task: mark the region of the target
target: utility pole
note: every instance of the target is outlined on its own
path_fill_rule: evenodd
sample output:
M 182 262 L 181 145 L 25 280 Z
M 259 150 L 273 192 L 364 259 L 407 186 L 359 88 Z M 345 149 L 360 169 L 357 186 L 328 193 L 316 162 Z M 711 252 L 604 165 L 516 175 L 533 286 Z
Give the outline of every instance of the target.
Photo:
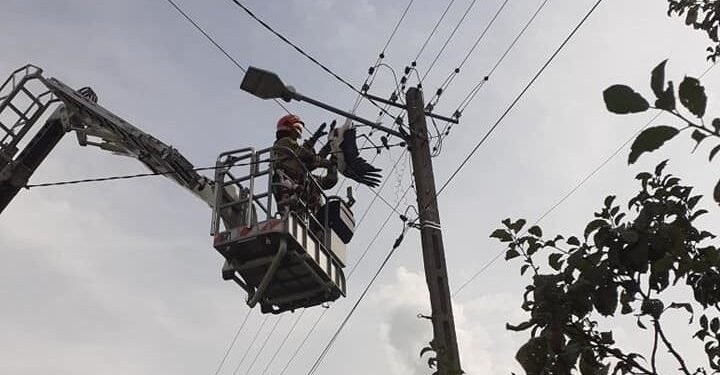
M 424 265 L 431 302 L 432 321 L 434 334 L 431 347 L 437 353 L 437 375 L 458 375 L 462 374 L 448 282 L 442 237 L 426 120 L 427 116 L 458 124 L 458 117 L 452 118 L 437 115 L 425 109 L 422 91 L 417 88 L 409 88 L 406 93 L 406 106 L 367 93 L 363 94 L 372 100 L 402 109 L 407 110 L 410 128 L 410 135 L 401 127 L 397 130 L 391 129 L 300 94 L 295 89 L 285 85 L 275 73 L 249 66 L 240 88 L 262 99 L 278 99 L 303 101 L 327 110 L 402 139 L 407 143 L 412 159 L 419 215 Z
M 438 375 L 458 375 L 462 373 L 450 295 L 437 199 L 425 113 L 424 99 L 420 89 L 413 87 L 406 91 L 406 100 L 410 132 L 410 136 L 407 141 L 412 160 L 419 215 L 423 256 L 426 280 L 429 291 L 431 303 L 431 318 L 433 326 L 434 336 L 431 345 L 437 354 Z

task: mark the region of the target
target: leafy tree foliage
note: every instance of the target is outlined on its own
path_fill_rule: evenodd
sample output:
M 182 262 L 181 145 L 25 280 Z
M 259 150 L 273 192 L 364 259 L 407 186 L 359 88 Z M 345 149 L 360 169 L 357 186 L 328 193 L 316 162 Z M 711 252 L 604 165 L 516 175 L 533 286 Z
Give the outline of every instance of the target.
M 720 24 L 720 3 L 716 0 L 669 0 L 668 12 L 668 16 L 675 15 L 679 17 L 684 17 L 686 25 L 691 26 L 695 29 L 704 31 L 714 44 L 707 48 L 708 55 L 708 59 L 715 62 L 720 53 L 720 40 L 718 37 L 718 27 Z
M 503 226 L 490 235 L 507 245 L 506 260 L 522 260 L 521 276 L 530 271 L 532 283 L 526 287 L 521 308 L 530 314 L 527 320 L 516 325 L 508 324 L 507 328 L 514 331 L 530 331 L 530 338 L 517 352 L 516 358 L 528 375 L 551 374 L 596 374 L 621 373 L 658 374 L 657 357 L 660 346 L 670 354 L 684 374 L 706 374 L 709 370 L 720 374 L 720 265 L 720 251 L 707 243 L 714 235 L 695 226 L 694 221 L 708 211 L 697 208 L 702 196 L 692 194 L 692 188 L 681 184 L 680 178 L 664 173 L 667 160 L 656 167 L 654 172 L 636 175 L 642 189 L 627 203 L 627 211 L 615 203 L 615 196 L 608 196 L 593 220 L 588 223 L 582 236 L 544 238 L 541 227 L 533 226 L 524 231 L 526 220 L 502 220 Z M 691 369 L 662 327 L 667 310 L 680 309 L 687 312 L 695 339 L 703 341 L 707 358 L 706 367 Z M 635 315 L 639 329 L 651 330 L 654 336 L 649 355 L 623 351 L 614 341 L 612 330 L 602 330 L 597 321 L 598 314 L 604 316 Z M 672 301 L 666 294 L 671 286 L 684 287 L 691 291 L 694 301 Z
M 665 80 L 665 72 L 666 60 L 660 63 L 651 73 L 651 88 L 656 98 L 653 106 L 644 97 L 626 85 L 612 85 L 603 92 L 603 96 L 607 109 L 614 113 L 621 114 L 638 113 L 653 109 L 657 109 L 667 112 L 679 120 L 679 125 L 662 125 L 647 128 L 640 133 L 632 145 L 628 161 L 631 164 L 635 163 L 642 154 L 653 151 L 659 148 L 682 132 L 688 133 L 692 140 L 696 143 L 693 152 L 706 140 L 720 141 L 720 118 L 705 119 L 708 100 L 705 93 L 705 89 L 697 78 L 686 76 L 679 85 L 676 94 L 673 82 Z M 708 157 L 710 162 L 720 151 L 720 144 L 716 144 L 710 151 Z M 720 180 L 714 188 L 714 199 L 720 204 Z M 678 100 L 684 109 L 677 105 Z

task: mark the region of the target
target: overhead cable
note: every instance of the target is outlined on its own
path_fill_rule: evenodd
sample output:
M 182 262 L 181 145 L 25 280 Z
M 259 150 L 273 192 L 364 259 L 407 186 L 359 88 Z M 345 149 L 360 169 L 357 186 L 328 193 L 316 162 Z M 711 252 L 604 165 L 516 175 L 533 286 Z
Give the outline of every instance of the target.
M 269 317 L 270 316 L 266 315 L 263 320 L 260 326 L 253 337 L 248 346 L 244 352 L 242 357 L 241 359 L 234 370 L 232 374 L 236 375 L 241 366 L 244 362 L 250 350 L 254 344 L 265 325 L 266 324 Z
M 241 332 L 245 326 L 248 319 L 252 310 L 249 308 L 246 313 L 244 318 L 240 326 L 236 332 L 222 359 L 219 364 L 214 374 L 214 375 L 218 375 L 227 359 L 239 336 Z
M 428 109 L 432 111 L 432 110 L 438 103 L 442 94 L 443 94 L 461 71 L 461 69 L 473 53 L 479 44 L 484 38 L 487 33 L 502 12 L 509 1 L 510 0 L 505 0 L 498 9 L 493 16 L 473 45 L 467 53 L 459 65 L 453 70 L 433 96 L 428 102 Z
M 303 316 L 308 309 L 304 308 L 295 320 L 290 329 L 286 334 L 282 340 L 280 344 L 276 349 L 271 358 L 268 362 L 263 371 L 261 375 L 265 375 L 276 358 L 281 350 L 282 350 L 285 344 L 290 336 L 294 331 Z
M 172 0 L 167 0 L 177 11 L 199 31 L 203 34 L 208 41 L 209 41 L 221 52 L 239 69 L 244 73 L 248 71 L 218 43 L 198 24 L 180 7 Z M 290 113 L 288 109 L 277 99 L 273 99 L 275 103 L 288 113 Z
M 387 224 L 400 204 L 399 200 L 392 210 L 376 232 L 371 240 L 365 248 L 358 260 L 354 262 L 352 269 L 348 272 L 347 280 L 350 280 L 356 269 L 365 257 L 382 232 L 388 227 Z M 328 310 L 325 310 L 318 318 L 306 335 L 287 363 L 280 374 L 282 375 L 297 355 L 298 353 L 305 344 L 313 332 L 320 321 Z M 374 199 L 362 215 L 363 219 L 372 206 Z M 403 195 L 403 198 L 409 192 L 410 185 Z M 357 225 L 358 227 L 362 222 L 362 218 Z M 399 157 L 398 161 L 402 159 Z
M 530 88 L 542 74 L 549 65 L 553 62 L 555 58 L 595 10 L 600 5 L 603 0 L 597 0 L 597 1 L 579 23 L 535 75 L 503 113 L 496 122 L 490 129 L 481 139 L 446 181 L 438 191 L 437 195 L 440 195 L 449 184 L 458 174 L 479 148 L 495 130 Z
M 281 314 L 277 319 L 271 330 L 266 336 L 262 344 L 248 368 L 247 373 L 251 373 L 251 371 L 254 365 L 261 354 L 264 350 L 270 338 L 277 328 L 279 324 L 283 317 Z
M 614 158 L 643 131 L 651 125 L 662 114 L 661 110 L 648 121 L 619 146 L 615 150 L 610 156 L 605 159 L 588 174 L 582 179 L 567 193 L 540 215 L 533 225 L 537 225 L 546 217 L 566 201 L 586 183 L 593 177 Z M 453 298 L 464 289 L 488 269 L 491 265 L 497 261 L 504 252 L 504 249 L 499 252 L 488 262 L 483 266 L 467 280 L 458 287 L 452 294 Z M 717 64 L 713 64 L 702 73 L 699 78 L 703 77 L 711 71 Z
M 446 40 L 440 50 L 436 55 L 432 62 L 423 76 L 421 82 L 425 80 L 425 79 L 437 62 L 439 58 L 447 47 L 450 42 L 459 28 L 462 24 L 469 13 L 474 6 L 477 0 L 472 0 L 468 7 L 466 9 L 463 15 L 452 31 L 450 35 Z
M 395 242 L 376 272 L 366 286 L 351 309 L 345 317 L 328 343 L 307 374 L 310 375 L 314 374 L 322 363 L 323 360 L 332 347 L 338 337 L 345 327 L 372 286 L 398 247 L 399 247 L 403 240 L 409 225 L 404 225 L 402 232 Z
M 539 14 L 549 1 L 550 0 L 543 0 L 531 17 L 509 45 L 504 52 L 491 69 L 476 85 L 461 102 L 456 109 L 455 113 L 458 117 L 476 96 L 479 91 L 490 78 L 501 64 L 514 47 L 519 40 L 526 32 L 529 27 L 535 20 Z
M 246 6 L 238 0 L 229 0 L 232 2 L 243 10 L 252 18 L 269 31 L 309 60 L 343 84 L 355 92 L 362 95 L 362 92 L 325 65 L 309 54 L 286 37 L 277 31 L 260 18 Z M 375 106 L 382 111 L 392 117 L 393 116 L 373 100 L 363 96 Z

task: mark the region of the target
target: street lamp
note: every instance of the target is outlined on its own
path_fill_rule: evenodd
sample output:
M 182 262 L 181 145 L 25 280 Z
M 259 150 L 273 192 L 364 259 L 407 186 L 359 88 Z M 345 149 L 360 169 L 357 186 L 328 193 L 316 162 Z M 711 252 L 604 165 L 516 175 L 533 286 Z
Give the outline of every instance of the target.
M 405 140 L 407 135 L 392 129 L 383 126 L 379 123 L 373 122 L 303 95 L 299 93 L 291 86 L 286 86 L 282 81 L 278 75 L 272 72 L 250 66 L 246 72 L 240 88 L 262 99 L 282 99 L 288 102 L 292 100 L 303 101 L 350 119 Z

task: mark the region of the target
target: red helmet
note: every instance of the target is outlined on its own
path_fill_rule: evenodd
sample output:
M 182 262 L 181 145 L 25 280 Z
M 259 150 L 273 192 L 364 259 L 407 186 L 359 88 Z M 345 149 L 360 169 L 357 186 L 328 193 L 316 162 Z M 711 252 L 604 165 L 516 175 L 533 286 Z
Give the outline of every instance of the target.
M 288 131 L 296 133 L 299 137 L 302 134 L 304 123 L 298 116 L 292 114 L 288 114 L 280 118 L 277 123 L 276 131 Z

